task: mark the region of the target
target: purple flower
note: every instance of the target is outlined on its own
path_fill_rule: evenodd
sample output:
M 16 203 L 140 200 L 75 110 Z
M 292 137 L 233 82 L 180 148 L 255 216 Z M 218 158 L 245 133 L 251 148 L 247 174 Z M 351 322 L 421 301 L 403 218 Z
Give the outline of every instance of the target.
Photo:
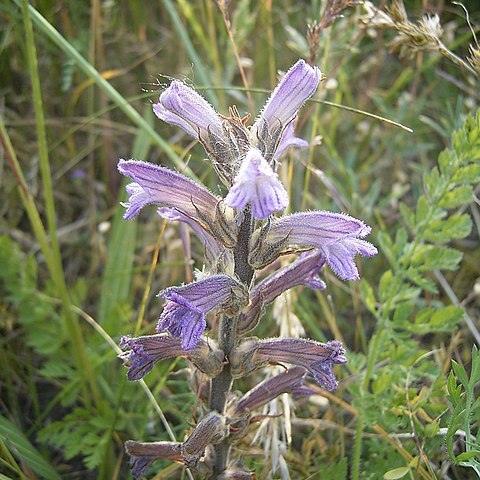
M 128 368 L 127 378 L 132 381 L 139 380 L 145 376 L 153 367 L 156 362 L 162 359 L 177 357 L 183 357 L 187 358 L 195 364 L 199 370 L 211 376 L 217 375 L 223 369 L 223 364 L 224 354 L 214 346 L 213 340 L 208 343 L 199 338 L 194 348 L 187 350 L 182 348 L 180 339 L 166 334 L 144 336 L 135 338 L 126 337 L 122 337 L 120 344 L 121 349 L 127 350 L 120 357 Z
M 325 283 L 317 276 L 326 259 L 320 250 L 315 250 L 310 252 L 306 252 L 300 255 L 298 259 L 286 266 L 281 268 L 255 286 L 250 293 L 250 304 L 243 310 L 239 320 L 239 333 L 243 333 L 255 327 L 262 312 L 263 306 L 269 304 L 277 297 L 289 289 L 299 285 L 303 285 L 316 290 L 322 290 L 326 288 Z
M 153 111 L 160 119 L 168 123 L 179 126 L 192 136 L 199 138 L 207 138 L 209 130 L 210 131 L 221 137 L 223 130 L 221 118 L 210 104 L 198 93 L 183 82 L 175 80 L 170 85 L 159 97 L 159 103 L 153 105 Z
M 300 245 L 318 248 L 323 252 L 327 262 L 335 273 L 343 280 L 354 280 L 360 278 L 354 260 L 354 255 L 359 254 L 365 256 L 372 256 L 378 253 L 377 249 L 370 243 L 360 239 L 370 234 L 371 228 L 361 221 L 348 215 L 322 211 L 313 211 L 284 216 L 273 221 L 266 237 L 267 242 L 271 244 L 286 240 L 288 244 Z
M 189 134 L 201 141 L 210 157 L 217 172 L 224 183 L 231 188 L 227 198 L 227 204 L 242 210 L 247 204 L 251 205 L 254 218 L 266 218 L 274 212 L 285 208 L 288 203 L 287 194 L 274 171 L 276 165 L 274 161 L 290 146 L 305 146 L 306 142 L 295 137 L 293 122 L 301 106 L 316 91 L 321 75 L 319 68 L 310 66 L 300 59 L 286 74 L 272 94 L 251 129 L 245 127 L 246 118 L 241 118 L 235 108 L 230 109 L 230 117 L 222 117 L 216 113 L 213 107 L 194 90 L 182 82 L 175 81 L 160 95 L 159 102 L 153 106 L 155 114 L 164 121 L 180 126 Z
M 207 217 L 211 217 L 216 210 L 219 199 L 203 186 L 184 176 L 171 170 L 146 162 L 130 160 L 120 160 L 118 164 L 119 172 L 133 179 L 135 183 L 130 183 L 126 188 L 130 196 L 129 202 L 121 204 L 127 208 L 124 218 L 129 220 L 136 216 L 144 206 L 154 204 L 176 208 L 184 214 L 197 219 L 199 212 Z
M 259 140 L 259 148 L 267 160 L 271 161 L 275 156 L 276 151 L 284 136 L 289 138 L 288 144 L 297 144 L 292 140 L 293 131 L 285 130 L 295 118 L 300 108 L 304 103 L 316 90 L 321 77 L 321 71 L 316 67 L 312 67 L 303 60 L 299 60 L 292 66 L 272 93 L 253 126 L 252 131 Z
M 251 148 L 243 160 L 242 164 L 234 181 L 233 185 L 225 199 L 225 204 L 242 210 L 247 204 L 251 205 L 253 217 L 262 219 L 266 218 L 276 211 L 283 210 L 288 204 L 288 194 L 278 178 L 278 176 L 267 162 L 258 149 Z
M 241 285 L 234 279 L 226 275 L 213 275 L 206 278 L 184 286 L 168 288 L 159 293 L 159 296 L 165 298 L 167 302 L 161 315 L 157 327 L 158 332 L 166 330 L 174 336 L 181 339 L 181 345 L 184 350 L 190 350 L 194 348 L 206 327 L 205 315 L 220 305 L 225 304 L 235 296 L 240 298 L 242 290 Z
M 340 341 L 331 341 L 326 343 L 322 343 L 306 339 L 292 338 L 280 338 L 278 339 L 269 339 L 260 341 L 259 346 L 255 354 L 258 360 L 290 363 L 296 365 L 302 366 L 308 370 L 322 387 L 328 390 L 333 390 L 337 388 L 338 383 L 332 371 L 333 364 L 339 364 L 346 363 L 345 351 Z
M 145 442 L 125 441 L 125 448 L 127 453 L 130 457 L 130 464 L 133 478 L 137 480 L 145 474 L 148 468 L 154 461 L 161 460 L 182 461 L 181 448 L 183 444 L 176 442 Z
M 288 363 L 306 368 L 320 385 L 327 390 L 334 390 L 339 385 L 332 371 L 332 365 L 346 363 L 345 351 L 340 341 L 333 341 L 322 343 L 311 340 L 296 338 L 280 338 L 261 340 L 252 337 L 243 339 L 234 353 L 230 358 L 232 373 L 235 377 L 240 377 L 259 367 L 272 363 Z
M 295 396 L 304 395 L 314 393 L 303 385 L 304 380 L 307 373 L 305 369 L 301 367 L 293 367 L 277 375 L 262 382 L 247 393 L 233 405 L 234 409 L 233 415 L 239 415 L 245 412 L 250 412 L 261 407 L 277 397 L 281 394 L 286 393 L 291 393 Z
M 287 148 L 293 146 L 301 148 L 305 148 L 308 147 L 308 142 L 300 138 L 294 136 L 294 123 L 292 120 L 285 129 L 277 146 L 274 157 L 274 160 L 276 160 L 285 152 Z

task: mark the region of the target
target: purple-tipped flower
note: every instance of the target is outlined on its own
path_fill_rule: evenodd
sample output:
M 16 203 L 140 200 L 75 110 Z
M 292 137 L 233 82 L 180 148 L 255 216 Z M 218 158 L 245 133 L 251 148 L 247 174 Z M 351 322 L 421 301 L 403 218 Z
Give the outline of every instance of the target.
M 299 110 L 304 103 L 316 90 L 321 78 L 321 71 L 316 67 L 312 67 L 303 60 L 299 60 L 292 66 L 272 93 L 252 128 L 253 135 L 258 138 L 259 148 L 264 156 L 269 162 L 277 157 L 276 151 L 283 142 L 282 151 L 288 146 L 297 144 L 298 139 L 294 139 L 292 130 L 288 130 L 289 125 L 295 118 Z
M 239 415 L 245 412 L 250 412 L 261 407 L 277 397 L 281 394 L 286 393 L 292 393 L 293 397 L 314 393 L 303 385 L 304 380 L 307 373 L 305 369 L 301 367 L 293 367 L 277 375 L 262 382 L 247 393 L 239 400 L 233 404 L 233 415 Z
M 217 135 L 222 135 L 222 122 L 220 117 L 211 105 L 200 95 L 193 89 L 181 81 L 173 81 L 170 85 L 159 97 L 159 103 L 153 105 L 153 111 L 160 119 L 168 123 L 179 126 L 189 134 L 199 139 L 206 138 L 209 130 Z
M 273 244 L 284 241 L 289 244 L 313 247 L 320 249 L 323 253 L 327 262 L 334 272 L 343 280 L 357 280 L 359 276 L 354 260 L 355 255 L 372 256 L 378 253 L 377 249 L 370 243 L 361 239 L 370 233 L 371 228 L 363 222 L 348 215 L 322 211 L 313 211 L 288 215 L 274 220 L 271 224 L 266 239 L 268 243 Z
M 223 366 L 224 353 L 216 348 L 213 341 L 207 342 L 199 338 L 194 348 L 187 350 L 181 347 L 181 339 L 165 334 L 159 334 L 134 338 L 126 337 L 122 337 L 120 344 L 121 349 L 126 350 L 120 357 L 128 368 L 127 378 L 132 381 L 139 380 L 145 376 L 153 367 L 156 362 L 162 359 L 177 357 L 181 357 L 188 358 L 201 371 L 210 376 L 215 376 L 222 370 Z
M 346 363 L 345 351 L 340 341 L 333 341 L 322 343 L 310 340 L 297 338 L 280 338 L 261 340 L 252 337 L 242 340 L 235 352 L 230 358 L 232 374 L 237 377 L 245 374 L 269 363 L 288 363 L 306 368 L 320 385 L 327 390 L 334 390 L 339 385 L 332 371 L 332 365 Z
M 129 220 L 136 216 L 144 206 L 152 204 L 176 208 L 183 213 L 194 218 L 198 217 L 198 212 L 209 217 L 215 212 L 219 199 L 203 186 L 176 172 L 147 162 L 131 160 L 120 160 L 118 164 L 118 171 L 124 175 L 133 179 L 135 183 L 127 184 L 127 191 L 130 195 L 129 201 L 123 204 L 127 209 L 123 218 Z
M 286 266 L 281 268 L 255 286 L 250 293 L 250 304 L 243 310 L 239 320 L 239 333 L 243 333 L 255 327 L 261 314 L 264 305 L 271 303 L 276 298 L 284 292 L 298 285 L 303 285 L 316 290 L 322 290 L 326 288 L 325 283 L 317 276 L 326 259 L 320 250 L 315 250 L 310 252 L 306 252 L 300 255 L 298 259 Z
M 223 304 L 236 300 L 242 296 L 242 287 L 236 280 L 226 275 L 213 275 L 206 278 L 184 286 L 168 288 L 159 293 L 159 296 L 165 298 L 167 302 L 161 315 L 157 327 L 157 331 L 167 331 L 176 337 L 181 338 L 181 345 L 183 349 L 188 350 L 194 348 L 206 327 L 205 317 L 207 313 Z
M 128 441 L 124 443 L 127 454 L 130 456 L 130 464 L 133 478 L 136 480 L 142 477 L 146 472 L 149 466 L 154 462 L 158 460 L 168 460 L 181 462 L 182 460 L 181 450 L 182 444 L 177 442 L 145 442 Z
M 272 126 L 279 122 L 286 126 L 290 121 L 294 119 L 300 108 L 304 103 L 316 90 L 321 78 L 321 71 L 316 67 L 312 67 L 303 60 L 298 60 L 287 72 L 281 81 L 277 86 L 263 108 L 259 117 L 254 124 L 257 125 L 261 122 L 265 122 Z
M 242 210 L 247 204 L 251 205 L 253 217 L 261 219 L 266 218 L 276 211 L 283 210 L 288 204 L 288 196 L 286 191 L 272 168 L 261 154 L 259 150 L 255 148 L 251 148 L 243 160 L 242 164 L 239 171 L 234 180 L 233 185 L 225 199 L 225 204 Z

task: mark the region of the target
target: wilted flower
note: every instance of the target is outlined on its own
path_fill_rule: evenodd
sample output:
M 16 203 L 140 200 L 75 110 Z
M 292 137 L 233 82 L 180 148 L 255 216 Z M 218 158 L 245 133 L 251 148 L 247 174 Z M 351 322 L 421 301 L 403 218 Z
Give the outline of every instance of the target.
M 293 397 L 311 394 L 314 392 L 303 385 L 304 380 L 307 372 L 303 367 L 293 367 L 275 376 L 263 381 L 247 393 L 240 399 L 233 404 L 233 416 L 238 415 L 244 412 L 249 412 L 261 407 L 283 393 L 292 393 Z
M 146 472 L 149 466 L 155 461 L 160 460 L 182 461 L 181 448 L 182 444 L 177 442 L 138 442 L 128 440 L 130 441 L 125 442 L 125 448 L 127 453 L 130 457 L 130 463 L 132 471 L 132 475 L 136 480 L 142 477 Z
M 144 475 L 148 467 L 154 462 L 158 460 L 170 460 L 184 463 L 188 467 L 196 467 L 204 454 L 206 447 L 210 444 L 214 444 L 219 442 L 227 435 L 227 429 L 224 417 L 216 412 L 210 412 L 197 424 L 193 431 L 183 443 L 175 442 L 142 442 L 126 441 L 125 446 L 126 450 L 130 457 L 133 478 L 137 479 Z
M 311 340 L 296 338 L 280 338 L 259 340 L 254 337 L 242 339 L 234 354 L 230 359 L 233 376 L 242 376 L 269 363 L 279 363 L 283 362 L 304 367 L 312 374 L 317 382 L 324 388 L 328 390 L 334 390 L 339 385 L 332 371 L 332 365 L 346 363 L 345 351 L 340 341 L 333 341 L 322 343 Z
M 198 423 L 193 431 L 183 443 L 181 449 L 183 461 L 187 467 L 196 467 L 200 459 L 204 454 L 206 447 L 210 444 L 216 444 L 222 441 L 228 433 L 228 429 L 226 425 L 226 419 L 217 412 L 213 411 L 203 417 L 203 419 Z
M 186 350 L 181 346 L 181 339 L 165 334 L 158 334 L 134 338 L 126 337 L 122 337 L 120 344 L 121 348 L 126 351 L 120 356 L 129 370 L 127 376 L 129 380 L 138 380 L 144 377 L 153 367 L 156 362 L 162 359 L 177 357 L 183 357 L 187 358 L 194 363 L 199 370 L 211 376 L 215 376 L 223 369 L 224 354 L 215 346 L 215 342 L 209 341 L 208 343 L 200 338 L 192 349 Z

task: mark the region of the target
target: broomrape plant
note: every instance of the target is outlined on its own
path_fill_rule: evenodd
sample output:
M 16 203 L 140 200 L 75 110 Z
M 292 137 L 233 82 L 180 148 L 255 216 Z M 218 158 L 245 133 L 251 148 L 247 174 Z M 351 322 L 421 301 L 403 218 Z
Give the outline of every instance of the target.
M 298 338 L 260 338 L 244 336 L 260 322 L 266 306 L 292 287 L 304 285 L 314 289 L 325 289 L 327 285 L 317 276 L 325 263 L 343 280 L 357 280 L 359 276 L 355 261 L 355 255 L 374 256 L 378 250 L 364 239 L 372 230 L 364 222 L 348 215 L 323 211 L 310 211 L 281 216 L 274 216 L 288 206 L 288 195 L 277 174 L 279 159 L 289 146 L 304 147 L 307 143 L 294 135 L 294 122 L 302 105 L 316 90 L 321 77 L 319 69 L 299 60 L 287 73 L 273 92 L 251 127 L 247 126 L 249 116 L 241 117 L 235 107 L 230 108 L 228 116 L 222 116 L 199 94 L 183 82 L 174 80 L 153 106 L 154 114 L 164 121 L 178 126 L 201 143 L 228 193 L 223 198 L 183 175 L 163 167 L 135 160 L 119 160 L 118 171 L 134 181 L 126 187 L 130 198 L 126 204 L 125 220 L 133 219 L 144 206 L 157 205 L 159 215 L 164 219 L 186 223 L 205 246 L 205 264 L 203 272 L 194 283 L 167 288 L 159 293 L 165 304 L 154 335 L 122 339 L 123 357 L 130 381 L 142 379 L 160 359 L 179 356 L 189 360 L 195 391 L 200 391 L 204 415 L 183 442 L 126 442 L 134 478 L 140 478 L 154 461 L 168 459 L 182 463 L 205 478 L 220 480 L 251 478 L 255 474 L 245 468 L 235 452 L 235 442 L 244 436 L 250 424 L 255 421 L 254 412 L 285 392 L 295 396 L 312 394 L 305 379 L 310 376 L 324 389 L 333 390 L 339 385 L 332 371 L 333 365 L 347 362 L 344 348 L 338 340 L 324 343 Z M 232 382 L 270 364 L 286 364 L 292 367 L 264 381 L 242 396 L 232 391 Z M 256 280 L 256 272 L 291 251 L 299 251 L 298 258 L 260 281 Z M 208 336 L 208 316 L 212 311 L 219 317 L 217 342 Z M 209 378 L 207 385 L 198 390 L 200 372 Z

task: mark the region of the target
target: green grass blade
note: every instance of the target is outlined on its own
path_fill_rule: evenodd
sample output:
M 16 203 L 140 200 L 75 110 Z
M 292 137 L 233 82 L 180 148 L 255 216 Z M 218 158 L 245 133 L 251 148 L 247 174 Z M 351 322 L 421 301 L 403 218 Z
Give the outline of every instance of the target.
M 165 140 L 158 135 L 150 124 L 144 120 L 136 110 L 126 102 L 124 98 L 68 41 L 32 6 L 28 6 L 29 13 L 33 22 L 38 29 L 51 40 L 71 59 L 76 63 L 79 67 L 109 98 L 131 121 L 141 129 L 145 131 L 154 144 L 160 148 L 180 171 L 184 172 L 192 178 L 197 179 L 193 172 L 184 163 Z M 17 5 L 20 5 L 20 0 L 14 0 Z
M 190 58 L 193 63 L 196 70 L 201 81 L 204 85 L 210 85 L 211 83 L 208 73 L 193 45 L 187 32 L 184 27 L 178 14 L 173 4 L 170 0 L 162 0 L 172 20 L 176 30 L 181 40 L 185 47 Z M 218 105 L 218 100 L 216 94 L 211 90 L 207 90 L 203 93 L 207 99 L 215 105 Z
M 60 480 L 61 478 L 55 470 L 41 455 L 38 451 L 29 441 L 17 426 L 4 417 L 0 415 L 0 439 L 3 440 L 16 457 L 27 464 L 36 474 L 43 478 L 50 480 Z

